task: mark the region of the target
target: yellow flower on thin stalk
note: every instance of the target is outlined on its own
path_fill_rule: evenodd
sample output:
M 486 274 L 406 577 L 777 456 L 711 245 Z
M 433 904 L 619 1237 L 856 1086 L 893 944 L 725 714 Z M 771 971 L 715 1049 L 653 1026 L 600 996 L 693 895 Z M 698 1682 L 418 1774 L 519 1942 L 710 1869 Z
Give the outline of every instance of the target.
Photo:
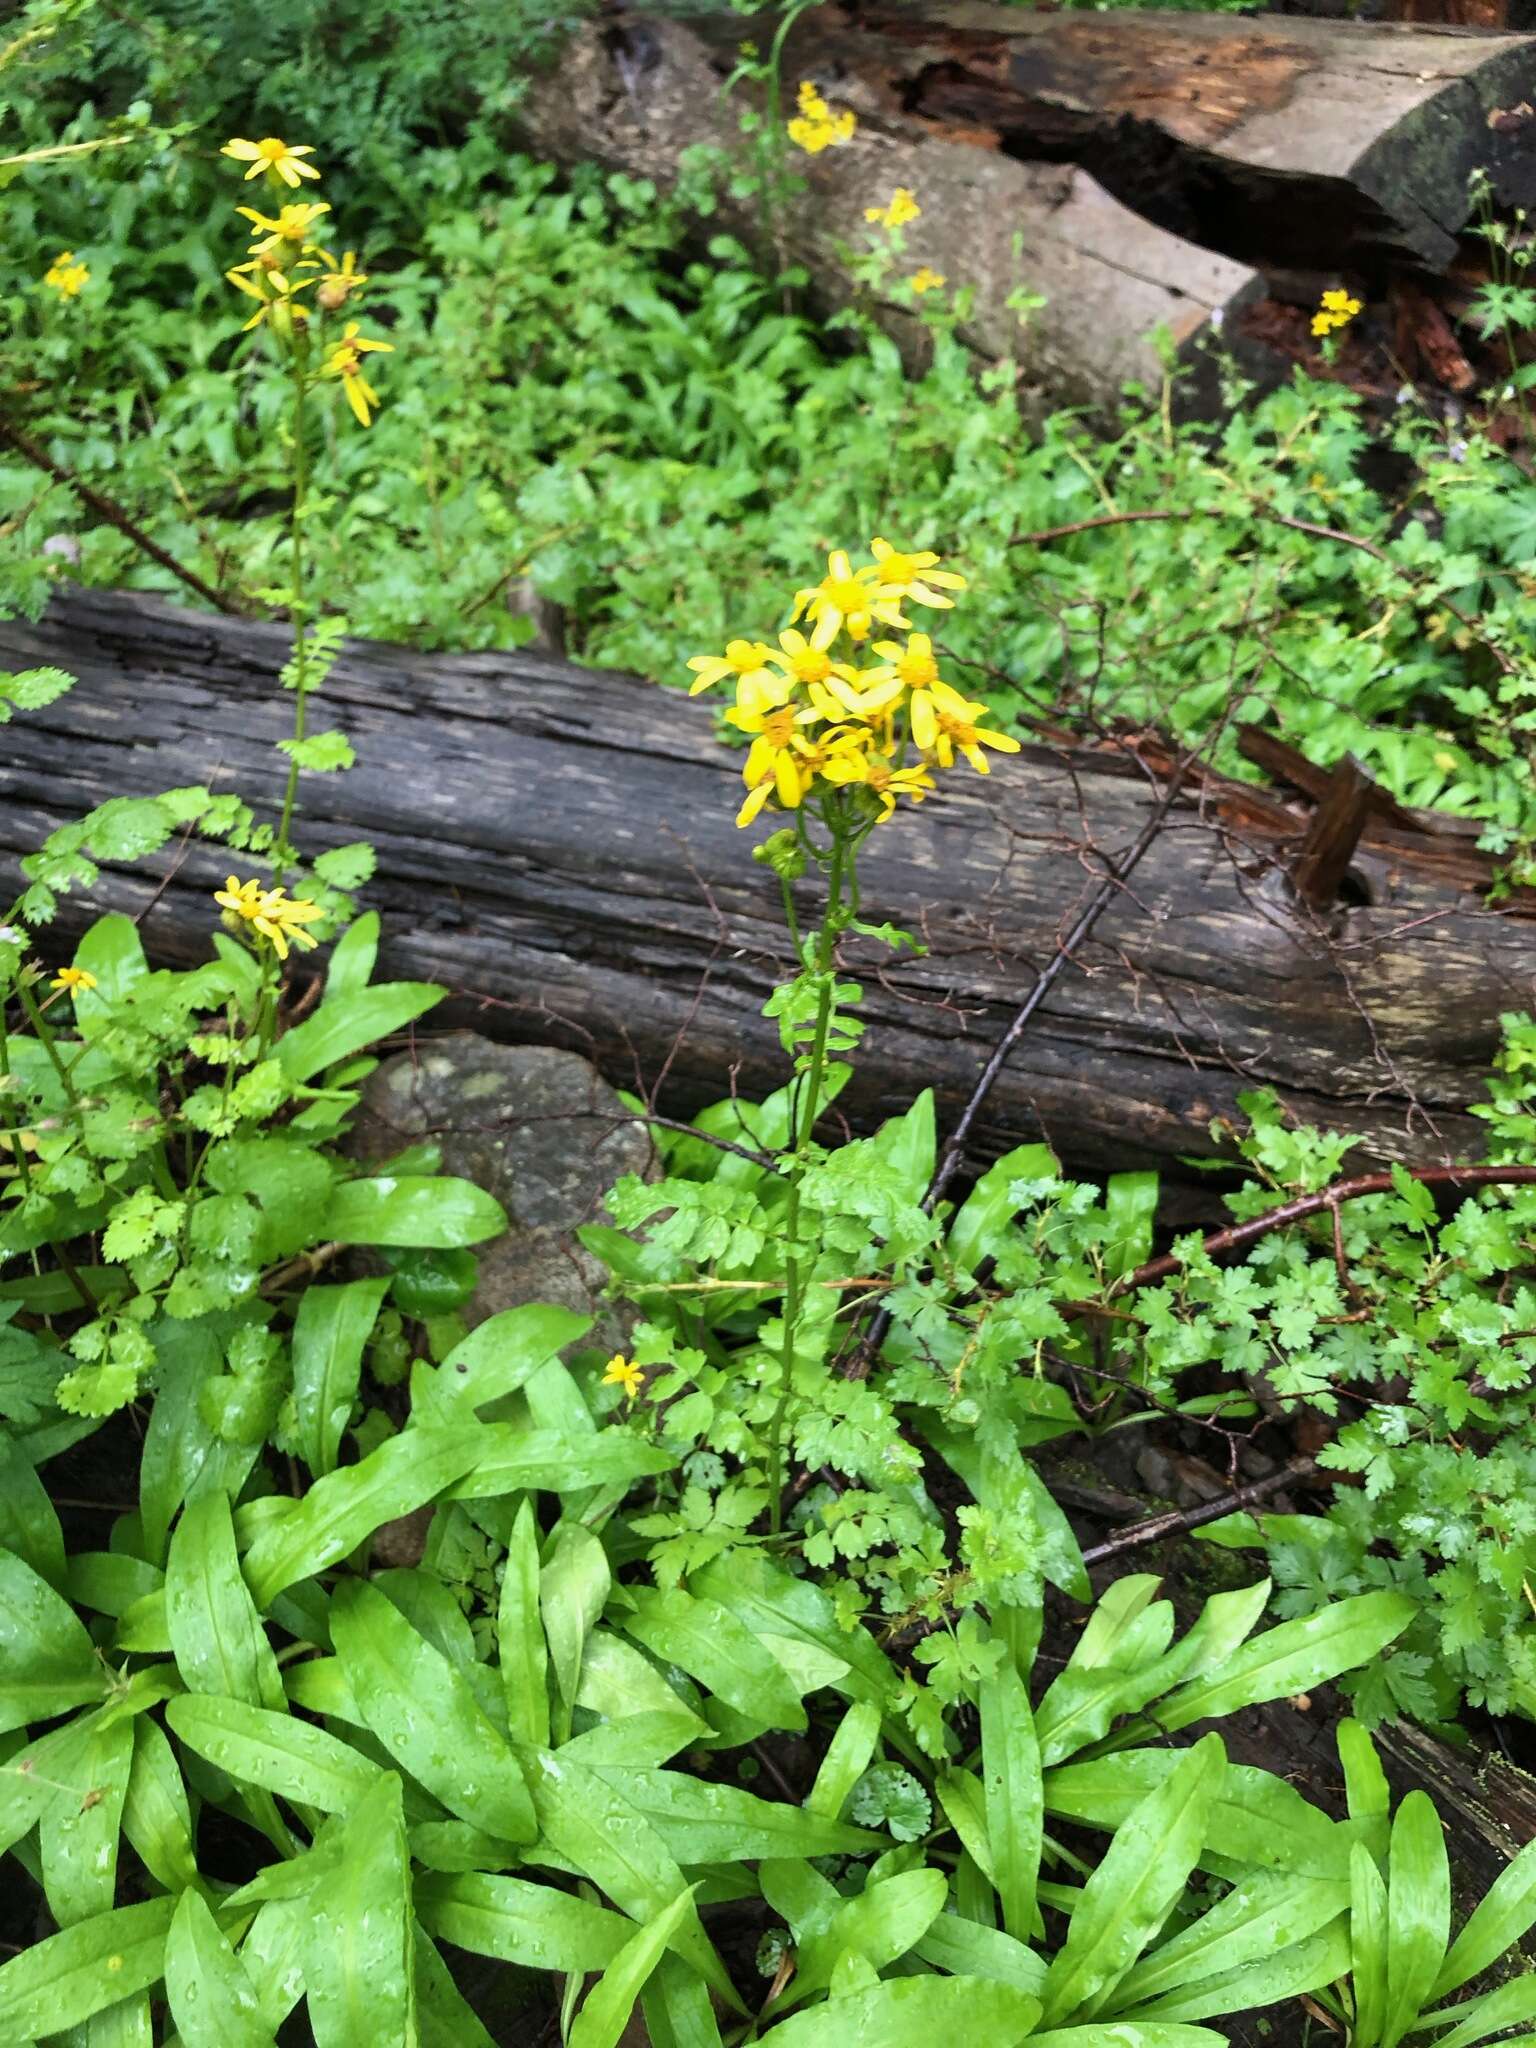
M 609 1359 L 600 1384 L 621 1386 L 627 1400 L 633 1402 L 644 1390 L 646 1383 L 644 1370 L 621 1353 L 616 1353 Z
M 792 610 L 791 624 L 806 616 L 814 621 L 818 632 L 825 631 L 827 645 L 839 630 L 846 630 L 855 641 L 866 639 L 874 621 L 905 630 L 909 624 L 900 611 L 897 592 L 880 587 L 878 565 L 866 565 L 855 572 L 848 554 L 840 549 L 829 554 L 827 574 L 818 585 L 796 591 Z
M 856 115 L 847 108 L 834 113 L 813 82 L 806 80 L 800 83 L 797 94 L 798 114 L 786 123 L 789 139 L 808 154 L 818 154 L 829 147 L 842 145 L 851 139 L 857 128 Z
M 884 658 L 884 667 L 867 672 L 863 680 L 868 686 L 889 685 L 907 692 L 906 702 L 913 739 L 925 753 L 934 747 L 938 732 L 933 692 L 942 685 L 930 635 L 913 631 L 905 647 L 894 641 L 874 642 L 873 652 Z
M 882 594 L 908 598 L 928 608 L 952 608 L 954 600 L 942 594 L 944 590 L 965 590 L 968 579 L 953 572 L 938 569 L 940 557 L 932 551 L 900 552 L 878 535 L 871 541 L 871 551 L 875 558 L 876 581 Z
M 73 251 L 61 251 L 44 274 L 42 282 L 65 300 L 77 297 L 91 276 L 88 265 L 76 260 Z
M 50 986 L 73 997 L 83 991 L 95 990 L 98 985 L 96 977 L 85 970 L 70 966 L 61 968 L 51 979 Z
M 257 258 L 280 252 L 288 256 L 306 252 L 309 234 L 317 221 L 331 209 L 328 203 L 285 203 L 275 218 L 262 214 L 258 209 L 242 206 L 234 210 L 250 221 L 256 231 L 251 243 L 251 254 Z M 314 253 L 319 253 L 318 245 L 308 245 Z
M 899 229 L 920 217 L 922 210 L 910 188 L 897 187 L 885 208 L 873 207 L 865 209 L 865 220 L 889 230 Z
M 288 323 L 300 323 L 308 318 L 308 310 L 295 295 L 312 283 L 313 279 L 292 277 L 277 267 L 272 258 L 254 258 L 225 272 L 227 281 L 244 294 L 257 301 L 259 310 L 243 325 L 242 332 L 248 332 L 269 321 L 277 329 Z
M 936 783 L 929 767 L 922 763 L 901 767 L 894 765 L 886 748 L 882 746 L 846 750 L 828 762 L 822 772 L 827 780 L 835 784 L 863 784 L 879 803 L 879 823 L 887 822 L 894 813 L 898 797 L 906 796 L 916 804 L 936 790 Z
M 772 652 L 764 642 L 737 638 L 728 642 L 723 656 L 695 656 L 685 664 L 695 674 L 688 693 L 694 696 L 731 676 L 736 679 L 739 703 L 746 709 L 757 703 L 776 703 L 784 701 L 786 692 L 768 664 Z
M 1340 287 L 1323 292 L 1318 310 L 1312 316 L 1311 331 L 1314 337 L 1320 338 L 1345 327 L 1363 310 L 1363 303 Z
M 269 887 L 254 878 L 241 882 L 229 875 L 225 890 L 215 892 L 214 900 L 226 911 L 226 920 L 237 927 L 243 923 L 271 945 L 279 960 L 288 959 L 290 944 L 311 950 L 319 943 L 315 936 L 303 928 L 325 916 L 322 907 L 311 900 L 289 898 L 281 886 Z
M 931 746 L 939 765 L 946 769 L 952 766 L 956 753 L 961 754 L 978 773 L 985 775 L 991 768 L 982 747 L 1010 753 L 1021 751 L 1018 738 L 986 728 L 980 721 L 992 716 L 984 703 L 968 701 L 949 684 L 939 681 L 932 686 L 929 696 L 937 731 Z
M 220 153 L 250 165 L 245 175 L 247 181 L 266 174 L 274 181 L 297 191 L 303 179 L 318 179 L 320 175 L 318 168 L 302 160 L 314 154 L 313 146 L 305 145 L 290 146 L 280 138 L 268 137 L 257 142 L 235 137 L 222 146 Z
M 946 276 L 924 264 L 910 279 L 909 283 L 914 294 L 920 296 L 932 290 L 942 288 L 946 282 Z
M 393 345 L 361 337 L 357 322 L 348 322 L 342 339 L 331 351 L 322 367 L 322 375 L 340 377 L 349 405 L 360 424 L 366 428 L 371 424 L 371 409 L 376 409 L 380 402 L 377 394 L 368 382 L 362 366 L 362 357 L 369 352 L 393 352 Z

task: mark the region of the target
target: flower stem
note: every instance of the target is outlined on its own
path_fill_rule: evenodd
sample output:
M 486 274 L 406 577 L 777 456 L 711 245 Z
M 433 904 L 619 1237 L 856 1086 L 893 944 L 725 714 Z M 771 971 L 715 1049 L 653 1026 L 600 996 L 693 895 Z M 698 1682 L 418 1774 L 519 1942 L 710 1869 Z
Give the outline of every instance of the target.
M 71 1076 L 59 1053 L 51 1030 L 29 989 L 24 983 L 17 982 L 16 992 L 25 1014 L 56 1073 L 72 1107 L 79 1108 L 79 1095 Z
M 804 1263 L 798 1247 L 801 1195 L 806 1156 L 819 1110 L 835 989 L 834 952 L 841 919 L 848 847 L 841 832 L 835 826 L 828 866 L 828 897 L 816 946 L 816 971 L 820 979 L 816 1017 L 796 1115 L 785 1217 L 786 1260 L 780 1383 L 769 1432 L 768 1463 L 770 1530 L 775 1535 L 781 1532 L 785 1425 L 792 1392 L 796 1338 L 806 1295 Z
M 306 432 L 306 402 L 308 391 L 307 352 L 302 336 L 295 334 L 291 343 L 293 472 L 293 493 L 290 520 L 290 608 L 294 631 L 292 664 L 295 694 L 294 747 L 305 738 L 306 716 L 308 623 L 305 593 L 305 551 L 304 522 L 308 475 Z M 291 760 L 272 860 L 274 882 L 280 882 L 294 858 L 290 835 L 300 772 L 296 750 Z

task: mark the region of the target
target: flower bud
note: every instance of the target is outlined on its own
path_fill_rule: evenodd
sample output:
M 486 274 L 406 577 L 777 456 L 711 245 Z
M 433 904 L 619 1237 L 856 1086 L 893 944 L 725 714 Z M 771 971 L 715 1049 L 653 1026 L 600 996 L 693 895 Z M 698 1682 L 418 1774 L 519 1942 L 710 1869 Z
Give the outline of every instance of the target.
M 752 849 L 752 857 L 757 863 L 770 867 L 784 881 L 798 880 L 805 871 L 805 856 L 794 832 L 788 828 L 777 831 Z

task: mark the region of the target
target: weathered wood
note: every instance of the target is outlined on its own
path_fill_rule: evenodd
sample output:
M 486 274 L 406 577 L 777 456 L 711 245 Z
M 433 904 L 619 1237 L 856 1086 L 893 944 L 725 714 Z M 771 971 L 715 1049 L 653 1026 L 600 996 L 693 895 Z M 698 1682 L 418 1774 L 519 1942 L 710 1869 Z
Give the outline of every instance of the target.
M 958 131 L 1020 157 L 1055 157 L 1090 165 L 1099 181 L 1146 219 L 1244 262 L 1314 271 L 1337 265 L 1448 261 L 1473 211 L 1467 183 L 1474 169 L 1485 170 L 1499 199 L 1522 206 L 1536 200 L 1531 121 L 1508 118 L 1536 100 L 1536 37 L 1406 24 L 1285 20 L 1180 12 L 1042 13 L 983 0 L 843 0 L 807 12 L 788 46 L 789 64 L 833 83 L 840 74 L 868 85 L 882 121 Z
M 352 773 L 305 782 L 300 827 L 310 850 L 367 837 L 380 851 L 369 900 L 385 913 L 388 968 L 445 982 L 455 994 L 442 1019 L 589 1052 L 621 1084 L 666 1073 L 676 1105 L 775 1085 L 784 1060 L 759 1006 L 788 963 L 776 887 L 733 826 L 740 760 L 717 741 L 707 704 L 620 676 L 521 654 L 428 655 L 365 643 L 348 649 L 315 716 L 350 733 L 360 760 Z M 1307 808 L 1209 776 L 1193 780 L 1166 828 L 1026 1035 L 992 1099 L 982 1141 L 991 1150 L 1043 1132 L 1085 1166 L 1216 1151 L 1212 1119 L 1235 1117 L 1238 1093 L 1271 1082 L 1299 1116 L 1366 1134 L 1372 1154 L 1429 1162 L 1477 1153 L 1481 1127 L 1468 1114 L 1503 1011 L 1530 1005 L 1536 973 L 1536 920 L 1462 894 L 1481 857 L 1454 840 L 1458 865 L 1442 870 L 1443 847 L 1371 816 L 1350 867 L 1353 901 L 1320 918 L 1298 905 L 1286 871 L 1305 833 Z M 861 1121 L 902 1108 L 925 1082 L 953 1115 L 1001 1029 L 1111 859 L 1134 842 L 1154 795 L 1156 760 L 1032 746 L 983 781 L 968 774 L 879 834 L 867 865 L 866 912 L 916 930 L 930 951 L 901 962 L 858 940 L 845 962 L 864 983 L 869 1030 L 846 1106 Z M 0 766 L 0 855 L 10 867 L 49 830 L 110 796 L 205 782 L 271 804 L 290 704 L 275 685 L 285 631 L 110 592 L 59 598 L 42 625 L 0 624 L 0 665 L 58 664 L 82 678 L 73 694 L 6 727 Z M 105 874 L 90 901 L 142 913 L 147 944 L 166 959 L 203 957 L 229 855 L 194 843 L 131 872 Z M 72 901 L 61 940 L 84 914 Z
M 1192 375 L 1180 398 L 1192 409 L 1215 410 L 1219 388 L 1205 343 L 1221 327 L 1247 372 L 1263 379 L 1283 374 L 1287 365 L 1268 347 L 1241 337 L 1239 314 L 1263 292 L 1253 270 L 1168 232 L 1117 202 L 1086 167 L 1020 160 L 984 138 L 909 116 L 867 80 L 849 73 L 831 88 L 835 104 L 855 106 L 861 125 L 849 144 L 795 159 L 808 190 L 785 202 L 769 240 L 756 200 L 723 193 L 709 226 L 730 228 L 771 265 L 804 265 L 814 303 L 830 312 L 853 297 L 845 251 L 865 234 L 865 208 L 885 206 L 898 183 L 919 193 L 923 215 L 906 233 L 907 255 L 890 287 L 863 300 L 912 365 L 923 360 L 929 341 L 903 280 L 926 264 L 975 295 L 959 336 L 980 358 L 1021 362 L 1021 400 L 1041 410 L 1062 401 L 1106 408 L 1130 379 L 1158 382 L 1164 369 L 1153 335 L 1165 331 Z M 723 95 L 723 80 L 750 25 L 737 15 L 716 26 L 714 48 L 681 22 L 630 17 L 577 29 L 551 78 L 533 83 L 518 113 L 528 146 L 559 163 L 594 162 L 672 187 L 684 151 L 702 144 L 740 156 L 739 107 Z M 1022 285 L 1045 298 L 1024 327 L 1009 300 Z

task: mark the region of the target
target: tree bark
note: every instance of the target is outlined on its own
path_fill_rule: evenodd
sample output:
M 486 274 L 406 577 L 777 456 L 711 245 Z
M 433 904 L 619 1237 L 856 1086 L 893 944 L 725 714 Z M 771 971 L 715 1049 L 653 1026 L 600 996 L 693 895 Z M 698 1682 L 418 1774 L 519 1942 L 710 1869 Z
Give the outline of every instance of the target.
M 368 838 L 380 857 L 366 900 L 384 913 L 387 970 L 444 982 L 453 999 L 434 1019 L 586 1052 L 621 1086 L 665 1081 L 664 1108 L 777 1086 L 785 1061 L 760 1004 L 790 966 L 776 885 L 734 826 L 741 758 L 719 743 L 707 701 L 526 654 L 427 655 L 366 642 L 347 649 L 311 719 L 346 729 L 359 753 L 353 772 L 305 779 L 298 827 L 306 851 Z M 980 1141 L 988 1153 L 1043 1134 L 1073 1163 L 1100 1168 L 1218 1153 L 1243 1091 L 1272 1084 L 1299 1118 L 1361 1133 L 1368 1158 L 1437 1163 L 1479 1153 L 1478 1099 L 1501 1012 L 1531 1005 L 1536 955 L 1530 898 L 1495 912 L 1478 905 L 1489 869 L 1451 820 L 1433 836 L 1391 805 L 1364 809 L 1340 900 L 1319 910 L 1298 899 L 1287 869 L 1306 839 L 1310 805 L 1196 773 L 1134 877 L 1052 991 L 993 1093 Z M 901 1108 L 927 1083 L 952 1117 L 1002 1029 L 1112 859 L 1135 842 L 1168 764 L 1150 740 L 1137 752 L 1030 747 L 982 780 L 958 769 L 940 796 L 879 831 L 866 862 L 865 915 L 912 929 L 929 949 L 915 961 L 856 938 L 843 958 L 864 989 L 868 1032 L 843 1107 L 862 1124 Z M 57 599 L 43 624 L 0 624 L 0 665 L 57 664 L 81 678 L 74 693 L 7 726 L 0 766 L 0 853 L 11 867 L 52 829 L 110 797 L 203 783 L 273 807 L 291 706 L 274 681 L 287 647 L 284 628 L 195 614 L 140 595 L 76 593 Z M 134 869 L 109 869 L 38 941 L 55 965 L 90 906 L 128 909 L 164 960 L 204 958 L 217 914 L 208 892 L 242 861 L 194 840 Z

